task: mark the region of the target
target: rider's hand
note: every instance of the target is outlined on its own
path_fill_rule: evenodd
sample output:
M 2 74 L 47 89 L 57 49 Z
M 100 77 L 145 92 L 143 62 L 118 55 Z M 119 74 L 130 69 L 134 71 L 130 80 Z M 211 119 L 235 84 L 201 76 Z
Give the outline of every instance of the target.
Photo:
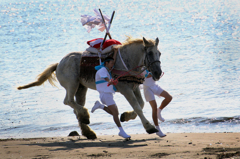
M 110 80 L 107 85 L 108 86 L 112 85 L 112 81 Z

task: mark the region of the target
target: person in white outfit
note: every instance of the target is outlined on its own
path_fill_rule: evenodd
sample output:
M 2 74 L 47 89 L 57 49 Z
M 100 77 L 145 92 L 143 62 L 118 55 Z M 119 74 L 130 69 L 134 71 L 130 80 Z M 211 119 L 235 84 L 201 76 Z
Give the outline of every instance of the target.
M 161 137 L 165 137 L 166 136 L 161 130 L 158 123 L 158 119 L 163 122 L 166 120 L 161 116 L 161 111 L 171 102 L 172 98 L 172 97 L 168 92 L 164 90 L 158 85 L 156 83 L 153 79 L 151 74 L 147 69 L 145 72 L 145 81 L 143 82 L 143 86 L 144 94 L 146 101 L 149 102 L 152 108 L 152 116 L 156 129 L 158 129 L 159 133 L 158 131 L 156 134 Z M 165 98 L 162 102 L 158 109 L 154 94 L 155 95 L 160 96 Z
M 102 104 L 98 101 L 96 101 L 91 111 L 92 113 L 97 109 L 102 109 L 113 116 L 113 119 L 115 123 L 119 129 L 119 133 L 118 135 L 124 138 L 128 138 L 132 137 L 130 136 L 124 131 L 122 127 L 118 116 L 119 114 L 117 106 L 113 98 L 113 94 L 115 93 L 115 88 L 112 84 L 111 79 L 112 79 L 110 70 L 111 71 L 114 65 L 116 57 L 117 51 L 117 49 L 114 49 L 114 53 L 113 58 L 111 57 L 107 57 L 104 61 L 102 65 L 99 65 L 94 68 L 99 71 L 97 71 L 95 76 L 96 88 L 99 93 Z M 107 85 L 110 84 L 109 86 Z

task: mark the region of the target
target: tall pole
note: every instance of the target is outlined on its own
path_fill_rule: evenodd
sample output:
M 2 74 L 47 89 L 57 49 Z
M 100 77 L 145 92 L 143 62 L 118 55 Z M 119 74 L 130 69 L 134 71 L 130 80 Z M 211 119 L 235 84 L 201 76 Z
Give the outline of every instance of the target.
M 108 35 L 111 40 L 112 38 L 109 32 L 111 25 L 115 12 L 116 11 L 113 11 L 109 24 L 108 28 L 105 22 L 105 20 L 101 11 L 101 9 L 99 9 L 99 11 L 101 15 L 102 19 L 106 29 L 106 33 L 103 41 L 101 45 L 102 46 L 106 40 L 106 39 Z

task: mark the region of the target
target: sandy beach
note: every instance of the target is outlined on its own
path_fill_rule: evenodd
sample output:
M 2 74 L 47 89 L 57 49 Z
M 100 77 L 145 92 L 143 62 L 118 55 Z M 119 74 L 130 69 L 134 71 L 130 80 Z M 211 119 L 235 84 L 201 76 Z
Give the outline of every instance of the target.
M 31 138 L 17 139 L 0 139 L 0 155 L 2 159 L 19 158 L 43 159 L 50 158 L 57 158 L 55 159 L 64 158 L 68 159 L 91 158 L 118 158 L 116 159 L 125 158 L 137 159 L 154 158 L 204 158 L 234 158 L 240 159 L 240 133 L 168 133 L 166 137 L 162 138 L 157 137 L 155 134 L 139 134 L 131 135 L 131 140 L 127 141 L 116 135 L 108 135 L 98 136 L 98 139 L 94 140 L 89 140 L 82 136 L 66 137 Z

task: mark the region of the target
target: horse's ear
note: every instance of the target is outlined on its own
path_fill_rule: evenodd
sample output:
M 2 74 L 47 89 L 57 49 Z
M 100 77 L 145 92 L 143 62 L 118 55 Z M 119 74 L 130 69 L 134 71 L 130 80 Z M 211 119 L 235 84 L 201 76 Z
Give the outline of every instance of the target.
M 159 40 L 160 39 L 156 38 L 155 43 L 156 46 L 158 46 Z
M 150 45 L 150 44 L 143 36 L 143 45 L 146 46 Z

